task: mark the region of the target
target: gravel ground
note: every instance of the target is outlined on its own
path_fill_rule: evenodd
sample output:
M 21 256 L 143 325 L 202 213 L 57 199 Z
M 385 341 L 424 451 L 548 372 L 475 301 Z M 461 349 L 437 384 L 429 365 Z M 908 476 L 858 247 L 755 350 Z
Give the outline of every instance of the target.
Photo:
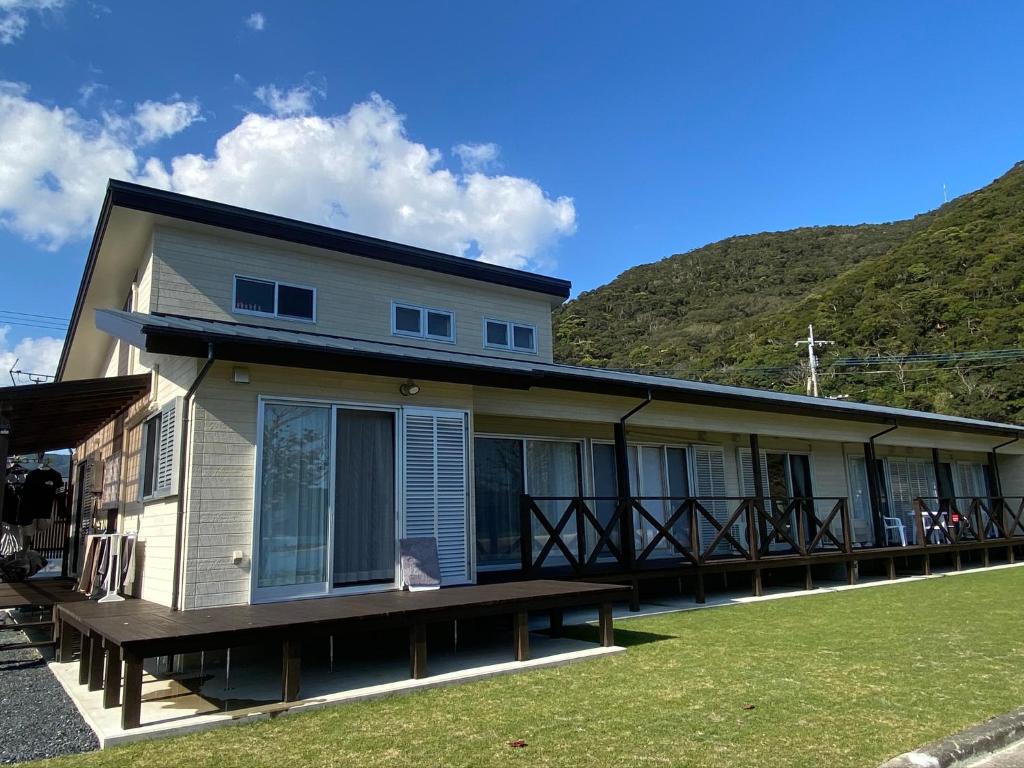
M 36 649 L 0 652 L 0 761 L 0 765 L 30 760 L 91 751 L 98 748 L 98 741 Z M 24 632 L 6 631 L 0 634 L 0 644 L 27 642 Z

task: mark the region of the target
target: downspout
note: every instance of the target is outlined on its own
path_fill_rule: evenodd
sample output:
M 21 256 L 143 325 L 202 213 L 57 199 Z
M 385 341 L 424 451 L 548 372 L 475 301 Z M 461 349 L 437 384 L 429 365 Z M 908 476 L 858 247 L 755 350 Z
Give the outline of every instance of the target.
M 179 606 L 185 507 L 185 497 L 190 426 L 191 401 L 215 360 L 214 345 L 211 341 L 208 345 L 208 357 L 183 398 L 181 426 L 181 439 L 178 466 L 179 470 L 177 507 L 175 525 L 173 575 L 171 605 L 173 610 L 181 610 Z
M 1012 444 L 1020 440 L 1020 436 L 1018 435 L 1010 439 L 993 447 L 990 452 L 990 462 L 993 481 L 995 486 L 992 490 L 995 491 L 994 495 L 1001 498 L 1003 493 L 998 463 L 997 450 Z
M 620 508 L 631 496 L 630 479 L 628 461 L 628 451 L 626 439 L 626 421 L 653 401 L 652 392 L 648 390 L 646 399 L 622 416 L 614 426 L 616 470 L 617 484 Z M 628 570 L 632 570 L 635 559 L 635 542 L 632 509 L 631 507 L 622 515 L 620 529 L 624 564 Z
M 867 476 L 869 488 L 869 498 L 873 519 L 876 547 L 884 547 L 883 532 L 884 528 L 882 518 L 880 484 L 877 469 L 877 463 L 875 451 L 875 440 L 894 431 L 899 427 L 898 422 L 893 425 L 869 437 L 864 446 Z

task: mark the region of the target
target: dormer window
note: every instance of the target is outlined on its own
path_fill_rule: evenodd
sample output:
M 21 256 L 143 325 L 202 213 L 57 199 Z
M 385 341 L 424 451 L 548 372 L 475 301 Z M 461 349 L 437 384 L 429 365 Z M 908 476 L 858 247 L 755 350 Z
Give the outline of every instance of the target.
M 484 319 L 484 344 L 485 348 L 508 350 L 527 353 L 537 353 L 537 334 L 535 326 L 508 321 L 492 319 Z
M 455 342 L 455 330 L 454 315 L 451 311 L 395 302 L 392 306 L 392 335 L 422 338 L 436 341 Z
M 315 322 L 315 304 L 316 292 L 314 288 L 236 275 L 234 281 L 233 312 L 237 314 L 245 314 L 311 322 Z

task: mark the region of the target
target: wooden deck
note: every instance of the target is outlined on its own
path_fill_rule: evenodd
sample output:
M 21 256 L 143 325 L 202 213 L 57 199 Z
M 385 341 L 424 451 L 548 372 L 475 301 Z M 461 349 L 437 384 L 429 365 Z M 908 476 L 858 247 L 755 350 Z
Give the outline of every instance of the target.
M 122 726 L 127 729 L 140 725 L 142 665 L 145 658 L 260 644 L 277 644 L 282 653 L 282 700 L 288 702 L 299 698 L 302 641 L 350 632 L 400 627 L 410 629 L 410 676 L 420 678 L 427 676 L 426 629 L 427 624 L 495 615 L 513 615 L 513 656 L 519 661 L 529 658 L 528 612 L 548 610 L 557 614 L 568 608 L 598 606 L 601 644 L 613 646 L 611 603 L 629 598 L 629 588 L 619 585 L 543 580 L 459 587 L 417 592 L 398 591 L 178 612 L 140 599 L 114 603 L 78 602 L 58 605 L 60 660 L 69 660 L 75 634 L 83 639 L 78 682 L 104 692 L 104 707 L 117 706 L 122 697 L 122 661 L 123 665 Z
M 36 578 L 24 582 L 12 583 L 0 583 L 0 609 L 25 608 L 49 608 L 57 604 L 84 601 L 88 598 L 75 590 L 75 583 L 72 579 L 54 578 Z
M 74 589 L 74 581 L 62 578 L 42 578 L 14 583 L 0 583 L 0 610 L 9 609 L 37 609 L 41 611 L 49 610 L 52 618 L 48 620 L 38 620 L 25 623 L 0 625 L 0 634 L 9 631 L 30 630 L 50 630 L 50 639 L 15 643 L 7 642 L 0 644 L 0 652 L 36 648 L 52 647 L 56 642 L 56 604 L 85 601 L 86 597 Z

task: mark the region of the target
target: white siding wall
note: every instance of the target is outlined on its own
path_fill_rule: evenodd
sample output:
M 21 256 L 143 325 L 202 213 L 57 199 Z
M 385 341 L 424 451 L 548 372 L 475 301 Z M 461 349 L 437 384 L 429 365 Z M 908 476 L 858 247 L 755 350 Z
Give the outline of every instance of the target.
M 154 235 L 155 271 L 151 302 L 153 311 L 275 327 L 419 345 L 439 349 L 484 353 L 482 342 L 483 316 L 527 323 L 537 327 L 539 355 L 527 355 L 503 351 L 500 355 L 551 361 L 551 303 L 547 296 L 472 280 L 263 239 L 239 237 L 217 237 L 188 230 L 162 227 Z M 233 276 L 237 274 L 298 284 L 317 288 L 316 324 L 232 314 Z M 392 300 L 454 311 L 456 322 L 456 345 L 398 337 L 391 334 L 391 310 Z

